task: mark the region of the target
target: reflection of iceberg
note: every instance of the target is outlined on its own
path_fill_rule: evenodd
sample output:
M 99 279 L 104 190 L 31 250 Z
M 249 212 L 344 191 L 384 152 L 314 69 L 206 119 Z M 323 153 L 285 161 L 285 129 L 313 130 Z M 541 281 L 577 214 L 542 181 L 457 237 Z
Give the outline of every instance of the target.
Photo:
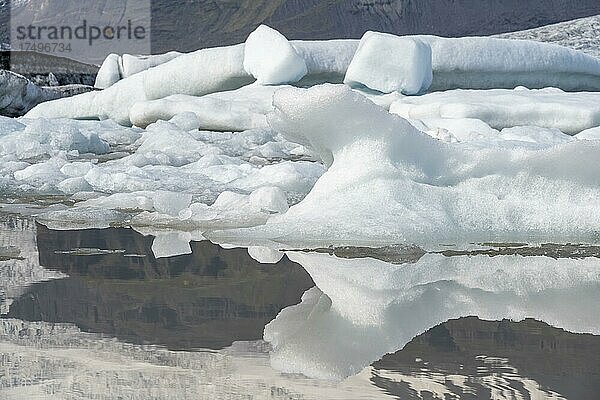
M 472 315 L 485 319 L 497 320 L 508 318 L 517 320 L 532 317 L 574 332 L 600 333 L 600 318 L 597 312 L 597 305 L 600 301 L 600 272 L 597 259 L 553 259 L 545 257 L 499 256 L 467 256 L 447 257 L 440 255 L 428 254 L 414 264 L 395 265 L 372 259 L 341 259 L 323 254 L 289 253 L 289 258 L 301 264 L 311 275 L 317 286 L 305 293 L 302 303 L 285 309 L 265 329 L 265 339 L 273 344 L 272 363 L 276 368 L 289 372 L 300 372 L 312 377 L 341 378 L 354 374 L 384 354 L 400 349 L 415 336 L 448 319 Z

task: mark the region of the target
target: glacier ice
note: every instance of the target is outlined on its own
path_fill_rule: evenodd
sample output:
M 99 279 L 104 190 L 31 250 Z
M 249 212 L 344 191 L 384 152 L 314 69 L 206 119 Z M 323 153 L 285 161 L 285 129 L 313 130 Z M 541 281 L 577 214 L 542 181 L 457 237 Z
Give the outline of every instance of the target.
M 244 69 L 250 74 L 255 77 L 258 83 L 264 85 L 276 85 L 296 82 L 305 76 L 308 71 L 304 59 L 298 55 L 296 50 L 281 33 L 265 25 L 261 25 L 249 35 L 245 43 L 244 54 Z
M 344 83 L 353 86 L 364 86 L 385 93 L 398 92 L 406 94 L 415 94 L 426 91 L 432 82 L 432 54 L 430 45 L 416 38 L 404 37 L 368 31 L 363 36 L 345 75 Z
M 53 215 L 73 219 L 77 208 L 94 220 L 94 211 L 105 222 L 132 221 L 141 225 L 177 226 L 183 229 L 252 228 L 229 233 L 282 241 L 388 243 L 392 241 L 440 242 L 497 239 L 598 241 L 599 224 L 593 200 L 598 194 L 596 129 L 600 124 L 597 92 L 565 92 L 559 88 L 595 90 L 600 76 L 598 60 L 565 48 L 539 43 L 488 38 L 442 38 L 420 35 L 400 37 L 370 31 L 360 40 L 292 41 L 263 25 L 244 44 L 200 50 L 187 54 L 170 53 L 152 56 L 110 55 L 98 76 L 107 89 L 39 105 L 18 121 L 0 119 L 0 186 L 5 193 L 54 195 L 75 202 L 74 211 L 52 210 Z M 172 208 L 157 199 L 180 193 Z M 341 82 L 345 76 L 347 85 L 313 86 L 324 81 Z M 430 84 L 429 93 L 416 97 L 400 93 L 423 93 Z M 552 85 L 558 88 L 528 89 L 520 85 L 535 87 Z M 465 90 L 470 87 L 492 90 Z

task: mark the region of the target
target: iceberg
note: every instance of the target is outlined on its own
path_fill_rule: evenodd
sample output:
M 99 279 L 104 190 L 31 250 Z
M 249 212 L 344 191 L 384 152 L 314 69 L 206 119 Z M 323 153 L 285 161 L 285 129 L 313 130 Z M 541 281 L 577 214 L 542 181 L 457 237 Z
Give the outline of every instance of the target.
M 284 214 L 270 218 L 265 226 L 240 231 L 244 235 L 268 236 L 284 243 L 316 244 L 415 243 L 427 248 L 446 243 L 492 242 L 521 240 L 525 242 L 546 241 L 557 243 L 573 241 L 590 243 L 599 241 L 600 220 L 595 199 L 600 198 L 599 164 L 600 146 L 596 141 L 575 140 L 549 147 L 547 143 L 537 145 L 529 141 L 506 140 L 502 147 L 496 144 L 443 143 L 414 128 L 407 120 L 387 112 L 359 94 L 342 85 L 324 85 L 306 89 L 282 89 L 274 94 L 275 111 L 268 117 L 271 127 L 287 138 L 316 150 L 328 168 L 305 198 Z
M 456 119 L 465 118 L 478 119 L 499 130 L 517 126 L 534 126 L 558 129 L 564 133 L 573 135 L 590 128 L 600 126 L 600 92 L 579 92 L 575 93 L 565 92 L 555 88 L 532 90 L 520 87 L 516 89 L 468 90 L 459 89 L 440 92 L 429 93 L 422 96 L 403 96 L 390 105 L 390 112 L 411 119 L 445 118 Z
M 111 55 L 105 60 L 98 77 L 97 87 L 107 89 L 43 103 L 28 111 L 28 117 L 92 119 L 111 119 L 123 125 L 131 125 L 130 112 L 134 105 L 175 95 L 200 96 L 218 92 L 235 90 L 254 82 L 271 85 L 293 83 L 298 86 L 309 86 L 327 81 L 336 83 L 345 79 L 347 83 L 377 91 L 389 92 L 402 91 L 408 94 L 459 88 L 468 89 L 511 88 L 522 85 L 531 88 L 556 87 L 565 90 L 600 90 L 600 61 L 583 53 L 552 44 L 493 38 L 444 38 L 422 35 L 400 37 L 374 32 L 367 33 L 362 40 L 300 41 L 289 41 L 277 31 L 263 25 L 250 35 L 246 43 L 230 46 L 202 49 L 187 54 L 169 53 L 152 56 Z M 372 66 L 368 60 L 373 58 L 390 61 Z
M 344 83 L 353 87 L 362 86 L 385 93 L 398 92 L 406 94 L 417 94 L 428 89 L 432 81 L 432 53 L 429 45 L 418 39 L 374 32 L 367 32 L 363 37 L 345 75 Z

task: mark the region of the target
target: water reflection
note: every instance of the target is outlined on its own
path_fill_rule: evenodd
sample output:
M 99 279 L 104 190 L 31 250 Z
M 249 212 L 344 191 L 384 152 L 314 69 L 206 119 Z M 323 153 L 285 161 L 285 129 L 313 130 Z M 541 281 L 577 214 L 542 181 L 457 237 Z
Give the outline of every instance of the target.
M 288 258 L 302 265 L 309 273 L 317 286 L 305 293 L 300 304 L 286 308 L 265 329 L 265 339 L 273 344 L 272 363 L 278 369 L 320 378 L 339 379 L 355 374 L 385 354 L 403 348 L 412 338 L 447 320 L 472 315 L 491 320 L 534 318 L 573 332 L 600 334 L 600 273 L 599 260 L 594 257 L 579 259 L 556 259 L 544 257 L 501 256 L 491 257 L 484 255 L 448 257 L 440 254 L 427 254 L 414 263 L 394 264 L 371 258 L 345 259 L 330 255 L 300 252 L 288 252 Z
M 372 382 L 398 398 L 405 399 L 437 398 L 452 399 L 533 398 L 596 399 L 600 390 L 600 338 L 591 335 L 573 334 L 538 321 L 528 319 L 518 323 L 506 320 L 500 321 L 483 321 L 474 317 L 449 321 L 435 327 L 411 341 L 403 350 L 387 355 L 373 364 Z
M 85 331 L 102 333 L 135 343 L 159 344 L 174 349 L 206 348 L 217 349 L 229 346 L 235 341 L 261 339 L 264 325 L 275 317 L 281 309 L 299 302 L 303 292 L 314 284 L 303 268 L 285 258 L 276 264 L 260 264 L 250 257 L 245 249 L 224 249 L 207 241 L 191 243 L 192 253 L 168 258 L 155 258 L 151 250 L 153 238 L 128 229 L 111 228 L 101 230 L 55 231 L 38 224 L 37 237 L 40 264 L 50 269 L 66 274 L 68 278 L 35 284 L 30 287 L 27 293 L 12 304 L 7 317 L 31 321 L 62 322 L 73 323 Z
M 204 241 L 181 245 L 181 240 L 161 240 L 160 256 L 183 250 L 192 253 L 157 259 L 154 239 L 129 229 L 54 231 L 21 218 L 4 216 L 0 231 L 0 275 L 5 311 L 0 322 L 0 398 L 44 398 L 97 399 L 209 399 L 234 398 L 319 399 L 432 399 L 547 398 L 596 399 L 600 388 L 600 335 L 600 277 L 600 262 L 594 249 L 542 247 L 513 250 L 425 253 L 411 246 L 392 246 L 384 249 L 350 248 L 281 253 L 265 247 L 233 248 Z

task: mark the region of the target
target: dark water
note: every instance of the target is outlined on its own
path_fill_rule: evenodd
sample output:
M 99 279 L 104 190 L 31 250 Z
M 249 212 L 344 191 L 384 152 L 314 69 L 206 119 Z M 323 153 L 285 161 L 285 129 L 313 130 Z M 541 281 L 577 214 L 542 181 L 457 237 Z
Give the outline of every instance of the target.
M 262 264 L 251 257 L 245 248 L 225 248 L 207 241 L 191 243 L 191 254 L 156 259 L 151 248 L 154 238 L 126 229 L 56 231 L 19 217 L 3 215 L 0 228 L 0 298 L 3 309 L 0 321 L 0 399 L 60 398 L 71 399 L 196 399 L 200 398 L 353 399 L 389 398 L 404 399 L 600 399 L 600 337 L 587 333 L 572 333 L 547 323 L 554 323 L 594 333 L 600 325 L 598 290 L 600 259 L 580 254 L 577 261 L 559 255 L 549 260 L 549 269 L 572 268 L 572 281 L 562 285 L 517 275 L 515 294 L 507 294 L 511 268 L 515 255 L 495 256 L 489 263 L 508 257 L 506 266 L 491 273 L 499 282 L 485 281 L 479 290 L 463 283 L 468 277 L 430 277 L 406 289 L 410 299 L 375 279 L 357 269 L 358 284 L 347 274 L 354 265 L 381 257 L 373 266 L 423 274 L 418 265 L 428 256 L 404 247 L 404 258 L 390 255 L 395 250 L 375 251 L 370 259 L 368 249 L 338 249 L 339 268 L 314 268 L 311 257 L 332 257 L 321 252 L 284 255 L 278 263 Z M 490 312 L 510 316 L 522 303 L 527 315 L 549 319 L 483 320 Z M 461 302 L 480 301 L 482 313 L 454 318 Z M 343 297 L 356 290 L 356 308 L 366 310 L 351 316 L 352 304 L 334 307 L 340 291 Z M 360 316 L 374 314 L 373 322 L 365 323 Z

